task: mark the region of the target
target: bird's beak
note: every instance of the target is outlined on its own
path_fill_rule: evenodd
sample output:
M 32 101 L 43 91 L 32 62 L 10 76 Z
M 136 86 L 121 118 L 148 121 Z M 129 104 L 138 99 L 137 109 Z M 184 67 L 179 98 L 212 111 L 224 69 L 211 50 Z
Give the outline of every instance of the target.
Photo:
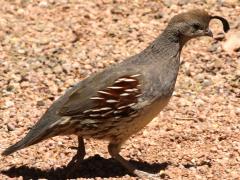
M 213 37 L 213 34 L 211 30 L 210 29 L 206 29 L 208 30 L 205 30 L 204 35 L 206 36 Z

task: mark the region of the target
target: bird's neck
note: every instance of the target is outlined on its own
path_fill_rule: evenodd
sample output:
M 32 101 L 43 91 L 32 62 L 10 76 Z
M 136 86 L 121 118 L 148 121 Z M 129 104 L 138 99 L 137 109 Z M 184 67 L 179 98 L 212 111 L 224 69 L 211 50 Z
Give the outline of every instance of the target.
M 181 34 L 178 28 L 170 26 L 167 26 L 167 27 L 160 36 L 163 38 L 165 38 L 169 41 L 174 43 L 178 43 L 180 48 L 180 52 L 181 51 L 183 47 L 183 46 L 192 38 L 188 37 L 181 35 Z
M 150 48 L 154 55 L 160 55 L 161 58 L 164 54 L 165 57 L 173 56 L 181 53 L 182 48 L 185 42 L 182 42 L 176 32 L 172 31 L 164 31 L 163 33 L 158 36 L 156 40 L 152 42 L 148 48 L 149 50 Z

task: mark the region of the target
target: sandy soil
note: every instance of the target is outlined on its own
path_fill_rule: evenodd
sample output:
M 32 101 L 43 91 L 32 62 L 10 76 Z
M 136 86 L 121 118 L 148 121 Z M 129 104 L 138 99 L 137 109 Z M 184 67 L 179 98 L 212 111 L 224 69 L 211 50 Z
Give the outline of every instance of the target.
M 212 14 L 223 16 L 229 20 L 232 29 L 230 33 L 234 33 L 240 30 L 240 10 L 239 1 L 197 1 L 184 0 L 177 3 L 170 0 L 161 1 L 139 0 L 130 1 L 118 0 L 101 0 L 97 1 L 71 0 L 33 0 L 27 1 L 23 0 L 7 1 L 0 0 L 0 15 L 0 144 L 0 151 L 22 138 L 50 105 L 58 97 L 70 86 L 94 72 L 101 70 L 113 63 L 121 61 L 127 57 L 141 51 L 161 32 L 171 17 L 177 13 L 198 7 L 206 9 Z M 211 24 L 215 38 L 202 38 L 190 41 L 185 47 L 182 54 L 182 64 L 174 95 L 165 110 L 144 129 L 129 140 L 123 147 L 121 154 L 140 169 L 161 174 L 162 179 L 222 179 L 227 180 L 240 179 L 240 60 L 240 47 L 231 52 L 223 47 L 229 36 L 222 34 L 222 27 L 220 22 L 214 20 Z M 55 137 L 15 153 L 7 157 L 0 157 L 0 179 L 64 179 L 66 172 L 65 167 L 77 151 L 72 147 L 77 145 L 76 136 L 68 137 Z M 107 154 L 107 142 L 91 140 L 86 140 L 87 157 L 81 167 L 70 178 L 87 179 L 137 179 L 133 175 L 129 174 L 115 161 Z

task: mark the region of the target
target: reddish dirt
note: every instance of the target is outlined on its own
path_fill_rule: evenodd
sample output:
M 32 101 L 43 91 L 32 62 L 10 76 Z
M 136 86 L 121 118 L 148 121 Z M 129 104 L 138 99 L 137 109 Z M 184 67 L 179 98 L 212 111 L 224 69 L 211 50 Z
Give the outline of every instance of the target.
M 207 10 L 212 14 L 224 16 L 230 23 L 233 33 L 240 30 L 240 8 L 239 1 L 196 1 L 180 1 L 176 3 L 169 0 L 161 1 L 139 0 L 132 1 L 114 0 L 85 1 L 63 0 L 58 1 L 54 0 L 30 1 L 16 0 L 14 1 L 1 1 L 0 12 L 0 115 L 0 147 L 1 152 L 10 145 L 21 139 L 57 97 L 73 84 L 95 72 L 103 69 L 113 63 L 119 62 L 145 48 L 161 32 L 171 17 L 176 14 L 194 8 L 201 7 Z M 121 154 L 140 169 L 160 173 L 163 179 L 240 179 L 240 56 L 240 47 L 231 53 L 223 48 L 224 43 L 229 39 L 222 34 L 222 24 L 215 19 L 210 25 L 213 30 L 215 38 L 202 38 L 190 41 L 183 50 L 181 59 L 182 63 L 174 95 L 169 104 L 147 127 L 127 141 L 122 150 Z M 76 136 L 56 137 L 19 151 L 7 157 L 0 157 L 0 179 L 64 179 L 66 172 L 66 166 L 77 150 L 70 147 L 77 145 Z M 133 175 L 129 174 L 115 161 L 107 154 L 107 142 L 92 140 L 85 140 L 87 154 L 86 159 L 76 172 L 72 174 L 71 178 L 86 179 L 137 179 Z

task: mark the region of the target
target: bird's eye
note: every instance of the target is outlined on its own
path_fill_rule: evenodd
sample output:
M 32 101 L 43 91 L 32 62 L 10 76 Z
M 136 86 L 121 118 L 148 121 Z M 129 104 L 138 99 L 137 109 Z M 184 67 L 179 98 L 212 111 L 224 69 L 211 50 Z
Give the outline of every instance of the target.
M 201 30 L 202 28 L 200 24 L 196 23 L 194 25 L 193 23 L 193 28 L 197 30 Z

